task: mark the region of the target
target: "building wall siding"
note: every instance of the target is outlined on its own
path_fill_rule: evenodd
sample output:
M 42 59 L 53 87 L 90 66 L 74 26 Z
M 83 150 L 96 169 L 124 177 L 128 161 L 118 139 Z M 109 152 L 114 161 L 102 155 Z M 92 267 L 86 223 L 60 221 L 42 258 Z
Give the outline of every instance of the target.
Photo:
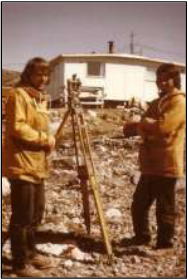
M 106 95 L 105 99 L 110 100 L 121 100 L 125 101 L 129 100 L 133 97 L 143 101 L 150 101 L 157 97 L 156 75 L 155 73 L 158 65 L 150 63 L 136 64 L 135 62 L 131 63 L 130 60 L 125 63 L 115 61 L 111 64 L 109 60 L 101 60 L 101 63 L 105 63 L 105 75 L 100 77 L 94 76 L 89 76 L 87 72 L 87 63 L 91 60 L 87 59 L 86 61 L 77 59 L 74 61 L 71 59 L 66 61 L 62 61 L 55 66 L 51 77 L 51 81 L 48 87 L 48 92 L 51 96 L 51 100 L 58 98 L 63 91 L 67 92 L 62 88 L 67 86 L 67 79 L 71 79 L 72 75 L 76 73 L 78 78 L 80 78 L 83 86 L 102 87 Z M 185 91 L 185 74 L 183 73 L 181 74 L 182 84 L 182 90 Z

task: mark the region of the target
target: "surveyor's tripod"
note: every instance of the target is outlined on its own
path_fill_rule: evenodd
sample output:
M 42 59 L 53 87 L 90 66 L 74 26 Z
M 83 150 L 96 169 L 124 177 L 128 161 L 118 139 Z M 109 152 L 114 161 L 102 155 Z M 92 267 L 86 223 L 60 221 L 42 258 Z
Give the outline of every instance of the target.
M 67 119 L 71 115 L 71 123 L 72 127 L 74 144 L 76 159 L 78 175 L 82 191 L 83 204 L 84 218 L 86 227 L 89 234 L 90 232 L 90 223 L 89 200 L 89 186 L 91 186 L 92 193 L 93 193 L 101 228 L 102 233 L 105 244 L 106 250 L 109 257 L 113 256 L 112 255 L 112 249 L 107 230 L 107 226 L 105 220 L 98 189 L 98 185 L 96 179 L 95 168 L 92 156 L 88 133 L 85 121 L 83 112 L 80 104 L 79 97 L 79 92 L 81 84 L 80 80 L 73 75 L 72 79 L 67 81 L 68 97 L 68 109 L 65 113 L 64 117 L 58 129 L 55 137 L 58 145 L 59 140 L 62 135 L 62 132 Z

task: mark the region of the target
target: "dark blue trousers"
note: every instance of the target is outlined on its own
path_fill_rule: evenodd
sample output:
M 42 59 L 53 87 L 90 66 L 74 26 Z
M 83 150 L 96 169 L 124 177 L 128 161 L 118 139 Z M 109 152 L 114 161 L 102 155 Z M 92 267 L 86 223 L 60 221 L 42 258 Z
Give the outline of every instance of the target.
M 28 262 L 29 258 L 33 256 L 35 252 L 35 234 L 37 225 L 40 224 L 42 219 L 45 205 L 44 184 L 36 184 L 22 180 L 10 180 L 11 186 L 11 202 L 12 212 L 10 224 L 10 229 L 11 247 L 13 262 L 13 266 L 17 267 L 21 267 Z
M 156 202 L 156 209 L 157 231 L 157 243 L 165 243 L 169 241 L 173 238 L 174 234 L 175 222 L 175 214 L 176 216 L 175 207 L 175 186 L 177 182 L 177 178 L 169 177 L 158 176 L 148 175 L 141 175 L 140 179 L 133 197 L 132 210 L 132 214 L 133 224 L 135 235 L 139 238 L 150 238 L 149 223 L 148 217 L 150 208 L 154 201 Z

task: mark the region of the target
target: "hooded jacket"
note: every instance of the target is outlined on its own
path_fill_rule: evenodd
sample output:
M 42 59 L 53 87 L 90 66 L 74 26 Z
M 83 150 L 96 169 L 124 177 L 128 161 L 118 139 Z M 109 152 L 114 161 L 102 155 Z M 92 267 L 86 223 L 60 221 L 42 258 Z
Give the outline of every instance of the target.
M 5 151 L 3 155 L 4 159 L 3 171 L 3 175 L 11 179 L 21 179 L 35 183 L 39 182 L 47 176 L 48 171 L 46 153 L 45 148 L 48 141 L 48 114 L 44 104 L 45 104 L 41 93 L 31 88 L 23 88 L 16 88 L 11 91 L 6 104 L 6 118 L 5 141 Z
M 183 176 L 184 170 L 184 155 L 185 133 L 186 116 L 185 107 L 185 95 L 178 90 L 174 90 L 174 92 L 166 95 L 153 101 L 144 116 L 138 127 L 139 134 L 141 135 L 143 141 L 140 147 L 140 152 L 139 156 L 141 171 L 143 174 L 147 174 L 171 177 L 179 177 Z

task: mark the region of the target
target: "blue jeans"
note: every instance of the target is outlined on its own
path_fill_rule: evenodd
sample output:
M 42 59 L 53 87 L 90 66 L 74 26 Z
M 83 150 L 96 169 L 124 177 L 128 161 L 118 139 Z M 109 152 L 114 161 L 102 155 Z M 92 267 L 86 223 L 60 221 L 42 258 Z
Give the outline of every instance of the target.
M 35 252 L 35 233 L 37 225 L 41 223 L 45 205 L 44 184 L 36 184 L 22 180 L 17 179 L 15 180 L 10 180 L 11 186 L 11 201 L 12 213 L 10 223 L 10 229 L 11 247 L 13 262 L 13 267 L 21 267 L 28 262 L 29 258 L 33 256 Z

